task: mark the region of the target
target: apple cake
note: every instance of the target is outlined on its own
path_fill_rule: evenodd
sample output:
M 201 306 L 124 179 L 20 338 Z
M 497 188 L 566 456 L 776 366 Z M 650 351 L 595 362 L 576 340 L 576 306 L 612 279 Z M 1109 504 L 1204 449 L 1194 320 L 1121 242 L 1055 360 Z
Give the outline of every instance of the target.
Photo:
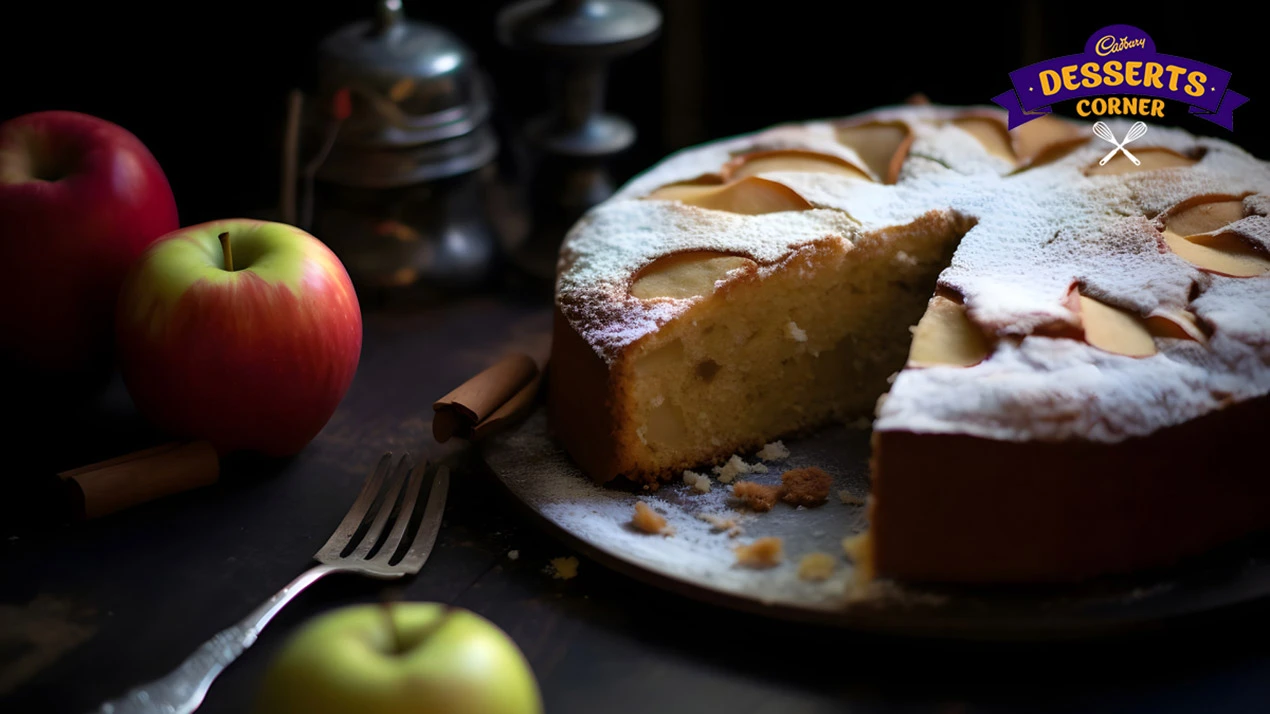
M 1159 126 L 1117 152 L 1083 124 L 1046 116 L 1008 132 L 998 110 L 924 105 L 886 108 L 840 120 L 786 125 L 681 151 L 639 176 L 585 216 L 564 239 L 559 260 L 548 404 L 553 432 L 578 464 L 599 482 L 621 477 L 649 484 L 833 420 L 873 419 L 870 527 L 857 558 L 879 575 L 907 580 L 978 583 L 1068 581 L 1167 564 L 1270 525 L 1270 462 L 1256 443 L 1270 410 L 1270 165 L 1228 142 Z M 1129 123 L 1112 121 L 1114 135 L 1125 136 Z

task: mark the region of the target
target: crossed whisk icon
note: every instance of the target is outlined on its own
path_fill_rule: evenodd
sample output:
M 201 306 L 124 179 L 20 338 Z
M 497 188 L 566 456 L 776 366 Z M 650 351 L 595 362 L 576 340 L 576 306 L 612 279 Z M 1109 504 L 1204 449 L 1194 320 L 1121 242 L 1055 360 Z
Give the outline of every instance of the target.
M 1127 149 L 1125 145 L 1140 138 L 1148 132 L 1148 126 L 1143 122 L 1139 121 L 1134 123 L 1128 131 L 1123 141 L 1118 141 L 1109 126 L 1104 121 L 1098 121 L 1093 126 L 1093 132 L 1097 137 L 1114 145 L 1116 147 L 1100 160 L 1099 165 L 1104 165 L 1115 156 L 1117 152 L 1123 152 L 1128 159 L 1136 166 L 1141 164 L 1140 160 Z

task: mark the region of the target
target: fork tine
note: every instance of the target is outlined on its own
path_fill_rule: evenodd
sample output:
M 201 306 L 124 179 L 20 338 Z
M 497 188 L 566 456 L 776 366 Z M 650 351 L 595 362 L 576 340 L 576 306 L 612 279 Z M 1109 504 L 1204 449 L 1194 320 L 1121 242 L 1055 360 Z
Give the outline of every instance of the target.
M 415 574 L 420 570 L 430 555 L 440 529 L 447 498 L 449 482 L 449 468 L 443 465 L 436 470 L 423 516 L 419 524 L 418 531 L 410 548 L 396 568 L 401 569 L 408 574 Z
M 314 557 L 321 561 L 338 558 L 356 532 L 379 491 L 393 453 L 389 452 L 383 455 L 370 475 L 364 483 L 362 490 L 340 524 L 327 541 Z
M 397 503 L 405 478 L 411 467 L 411 458 L 407 452 L 397 461 L 392 470 L 388 483 L 388 492 L 380 506 L 370 527 L 356 548 L 350 555 L 351 559 L 364 559 L 374 547 Z
M 392 557 L 399 549 L 417 506 L 418 498 L 426 472 L 431 468 L 431 462 L 424 461 L 414 466 L 410 473 L 405 495 L 397 518 L 392 529 L 386 538 L 383 545 L 371 562 L 387 566 Z

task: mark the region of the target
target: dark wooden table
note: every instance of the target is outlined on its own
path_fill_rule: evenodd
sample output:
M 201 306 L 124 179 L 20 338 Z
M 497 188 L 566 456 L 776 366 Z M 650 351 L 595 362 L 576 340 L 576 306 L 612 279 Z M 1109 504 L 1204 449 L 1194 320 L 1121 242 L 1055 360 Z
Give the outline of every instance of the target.
M 891 638 L 787 625 L 714 608 L 655 590 L 583 559 L 578 578 L 560 582 L 543 572 L 549 558 L 570 554 L 566 548 L 533 528 L 481 469 L 473 468 L 455 479 L 439 544 L 423 571 L 403 589 L 406 599 L 442 601 L 472 609 L 504 628 L 522 647 L 538 676 L 548 713 L 905 711 L 1270 712 L 1270 608 L 1255 605 L 1129 637 L 1057 644 L 975 644 Z M 545 308 L 509 298 L 481 298 L 446 308 L 368 312 L 361 365 L 349 394 L 322 434 L 296 458 L 284 461 L 231 460 L 220 484 L 87 524 L 5 537 L 0 548 L 0 712 L 85 712 L 131 686 L 165 673 L 216 631 L 236 621 L 299 573 L 342 517 L 377 456 L 385 450 L 429 451 L 431 401 L 506 351 L 540 343 L 549 319 Z M 247 713 L 262 672 L 285 638 L 308 618 L 340 605 L 379 600 L 385 584 L 349 576 L 324 580 L 283 611 L 255 645 L 215 683 L 201 711 Z M 117 384 L 85 414 L 69 415 L 49 459 L 61 469 L 155 443 L 159 438 L 136 415 Z

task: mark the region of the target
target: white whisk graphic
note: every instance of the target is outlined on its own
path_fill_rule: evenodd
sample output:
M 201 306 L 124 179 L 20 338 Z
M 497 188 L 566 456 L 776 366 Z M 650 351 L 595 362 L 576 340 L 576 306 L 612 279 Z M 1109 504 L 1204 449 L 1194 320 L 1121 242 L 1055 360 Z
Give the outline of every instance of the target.
M 1100 160 L 1099 165 L 1104 165 L 1119 152 L 1123 152 L 1128 159 L 1136 166 L 1141 164 L 1140 160 L 1124 147 L 1125 145 L 1140 138 L 1147 133 L 1148 127 L 1143 121 L 1135 122 L 1128 131 L 1123 141 L 1118 141 L 1108 125 L 1102 121 L 1098 121 L 1093 126 L 1093 132 L 1097 137 L 1115 145 L 1115 148 Z

